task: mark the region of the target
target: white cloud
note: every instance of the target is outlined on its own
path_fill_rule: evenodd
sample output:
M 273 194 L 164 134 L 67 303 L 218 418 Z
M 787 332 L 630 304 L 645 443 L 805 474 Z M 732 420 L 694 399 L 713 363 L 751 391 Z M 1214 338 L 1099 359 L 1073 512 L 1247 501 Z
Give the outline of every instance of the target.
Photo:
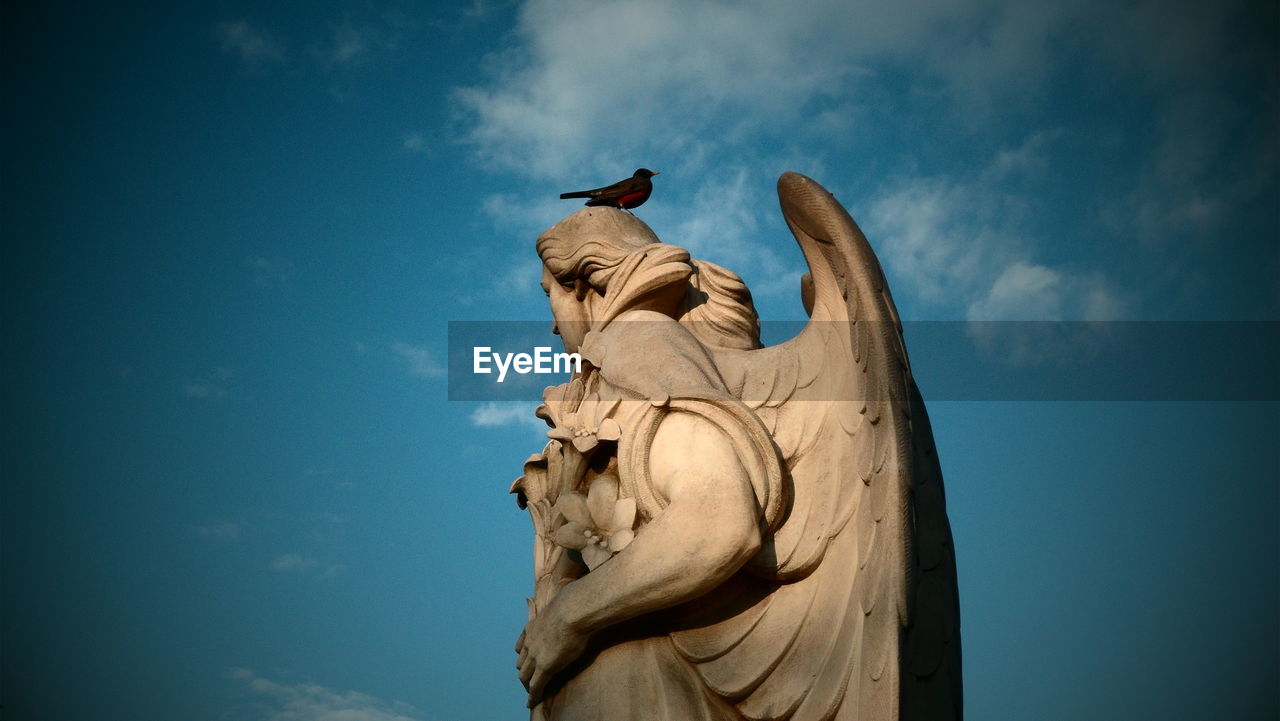
M 638 163 L 666 173 L 656 180 L 655 198 L 639 212 L 667 242 L 688 247 L 695 255 L 747 274 L 757 295 L 794 295 L 802 268 L 797 254 L 778 251 L 777 239 L 758 237 L 776 210 L 773 185 L 779 171 L 793 167 L 823 180 L 826 149 L 856 135 L 870 116 L 881 122 L 886 109 L 875 105 L 881 94 L 862 92 L 884 82 L 884 70 L 907 67 L 916 86 L 940 88 L 965 107 L 986 108 L 992 93 L 1018 93 L 1017 78 L 1043 75 L 1041 40 L 1066 24 L 1074 5 L 1066 2 L 1038 3 L 1033 9 L 1007 0 L 978 3 L 916 1 L 851 4 L 842 0 L 810 0 L 797 5 L 758 0 L 732 4 L 582 0 L 530 0 L 522 6 L 512 44 L 489 59 L 488 82 L 457 89 L 464 134 L 480 162 L 523 179 L 549 179 L 569 190 L 605 184 L 630 174 Z M 963 199 L 965 188 L 943 181 L 895 188 L 899 195 L 880 197 L 881 212 L 909 204 L 913 213 L 899 216 L 900 253 L 925 263 L 915 268 L 920 290 L 935 296 L 948 290 L 947 278 L 925 282 L 925 275 L 966 276 L 966 265 L 984 259 L 955 242 L 938 249 L 932 234 Z M 486 199 L 485 213 L 525 242 L 574 208 L 547 196 L 510 193 Z M 1038 171 L 1039 148 L 1053 137 L 1049 134 L 998 159 L 990 172 L 1007 176 Z
M 240 60 L 250 65 L 256 65 L 272 61 L 282 61 L 286 55 L 284 43 L 274 38 L 264 30 L 255 26 L 244 19 L 220 23 L 217 27 L 217 33 L 221 41 L 223 50 L 239 57 Z
M 842 0 L 811 0 L 788 3 L 758 0 L 735 3 L 688 3 L 677 0 L 531 0 L 522 6 L 512 45 L 489 59 L 491 82 L 457 90 L 469 140 L 483 161 L 537 177 L 565 179 L 570 169 L 591 168 L 611 174 L 630 172 L 629 159 L 650 155 L 656 147 L 675 157 L 715 156 L 751 137 L 770 137 L 780 147 L 792 136 L 826 128 L 829 139 L 858 130 L 849 121 L 877 101 L 865 89 L 887 71 L 907 68 L 965 108 L 976 109 L 986 118 L 995 100 L 1021 96 L 1023 88 L 1047 75 L 1049 39 L 1079 31 L 1088 12 L 1065 0 L 1031 3 L 997 0 L 981 2 L 907 0 L 852 3 Z
M 506 4 L 505 0 L 498 2 L 494 2 L 490 0 L 473 0 L 471 4 L 462 10 L 461 19 L 463 23 L 472 23 L 485 21 L 497 11 L 500 6 Z
M 962 315 L 969 320 L 1108 320 L 1117 318 L 1125 305 L 1100 272 L 1049 266 L 1035 260 L 1039 245 L 1030 228 L 1035 202 L 1024 195 L 1025 178 L 1044 171 L 1047 165 L 1043 154 L 1058 131 L 1033 134 L 1021 146 L 999 150 L 989 164 L 962 182 L 948 177 L 905 177 L 890 181 L 872 201 L 863 223 L 894 288 L 902 297 L 903 287 L 922 310 L 946 316 Z
M 437 378 L 445 375 L 445 371 L 435 359 L 429 350 L 402 342 L 396 342 L 390 345 L 393 352 L 407 363 L 408 371 L 411 375 L 426 378 Z
M 991 229 L 993 200 L 969 187 L 940 178 L 912 177 L 891 182 L 871 203 L 862 221 L 894 285 L 905 282 L 915 297 L 927 304 L 937 305 L 970 294 L 990 255 L 1010 242 Z
M 482 405 L 475 408 L 470 417 L 472 424 L 478 427 L 495 427 L 508 425 L 525 424 L 545 429 L 545 423 L 534 415 L 535 406 L 525 403 L 489 401 Z
M 423 717 L 418 710 L 402 702 L 388 702 L 372 696 L 354 691 L 339 692 L 316 684 L 284 684 L 260 676 L 247 669 L 237 668 L 231 670 L 231 676 L 243 682 L 271 705 L 268 715 L 261 717 L 261 721 L 422 721 Z
M 377 18 L 368 18 L 358 21 L 352 17 L 347 17 L 340 23 L 332 24 L 330 35 L 325 41 L 315 43 L 310 46 L 311 55 L 322 66 L 329 67 L 362 65 L 374 59 L 377 55 L 394 51 L 399 45 L 403 29 L 401 17 L 385 16 Z
M 1120 316 L 1121 302 L 1099 277 L 1078 277 L 1040 265 L 1033 265 L 1023 261 L 1017 261 L 1005 268 L 992 284 L 986 295 L 972 303 L 968 310 L 968 319 L 976 321 L 1003 320 L 1062 320 L 1070 316 L 1073 320 L 1096 321 L 1116 320 Z
M 269 570 L 280 573 L 292 573 L 306 575 L 318 571 L 318 577 L 324 579 L 332 579 L 346 570 L 345 564 L 323 564 L 315 558 L 295 553 L 280 555 L 267 566 Z
M 426 140 L 422 134 L 417 132 L 407 132 L 402 137 L 402 148 L 412 153 L 425 153 L 427 150 Z
M 334 28 L 334 38 L 328 58 L 331 62 L 340 63 L 347 63 L 355 61 L 366 55 L 369 51 L 370 45 L 377 40 L 377 33 L 369 28 L 358 28 L 348 24 L 344 24 Z
M 320 578 L 325 579 L 331 579 L 343 573 L 347 568 L 345 564 L 334 564 L 329 566 L 323 571 L 320 574 Z
M 1128 307 L 1110 279 L 1093 268 L 1048 260 L 1039 244 L 1053 241 L 1088 245 L 1065 230 L 1039 230 L 1028 215 L 1037 202 L 1070 202 L 1106 219 L 1119 242 L 1215 229 L 1242 203 L 1275 186 L 1277 147 L 1273 115 L 1250 121 L 1221 87 L 1225 62 L 1240 63 L 1258 47 L 1231 49 L 1225 38 L 1243 10 L 1183 0 L 1121 4 L 1000 0 L 909 0 L 695 3 L 667 0 L 526 0 L 504 48 L 488 57 L 476 83 L 457 89 L 459 128 L 481 164 L 506 173 L 510 183 L 551 181 L 564 191 L 625 178 L 639 163 L 663 172 L 652 200 L 638 212 L 668 242 L 688 246 L 697 256 L 776 281 L 751 280 L 758 295 L 795 292 L 793 256 L 776 251 L 776 238 L 756 238 L 775 210 L 771 182 L 782 169 L 798 169 L 833 187 L 857 185 L 870 213 L 861 216 L 895 283 L 904 282 L 926 311 L 952 317 L 1007 315 L 1016 281 L 1033 279 L 1026 269 L 1043 268 L 1043 296 L 1018 312 L 1074 318 L 1114 317 Z M 855 148 L 850 139 L 903 119 L 908 128 L 923 122 L 922 111 L 972 130 L 976 149 L 1045 114 L 1072 119 L 1054 108 L 1058 102 L 1099 102 L 1103 108 L 1135 93 L 1144 98 L 1142 115 L 1098 123 L 1071 120 L 995 152 L 974 172 L 945 167 L 914 175 L 909 157 L 878 187 L 822 170 L 834 147 Z M 521 189 L 487 199 L 483 210 L 525 242 L 575 207 Z M 1115 134 L 1096 142 L 1122 148 L 1113 167 L 1080 169 L 1054 157 L 1085 127 Z M 1061 189 L 1071 174 L 1083 180 L 1130 177 L 1132 191 L 1090 196 Z M 1107 80 L 1067 98 L 1051 94 L 1049 81 L 1086 73 Z M 1232 155 L 1233 130 L 1246 126 L 1257 152 Z M 1136 122 L 1151 131 L 1154 143 L 1132 142 Z
M 457 95 L 471 122 L 468 137 L 484 160 L 538 176 L 566 178 L 568 169 L 591 167 L 617 174 L 635 169 L 622 160 L 645 155 L 637 150 L 659 140 L 668 151 L 680 154 L 698 154 L 696 135 L 710 128 L 725 140 L 765 119 L 789 115 L 808 98 L 830 96 L 855 69 L 846 62 L 814 62 L 836 51 L 843 44 L 806 19 L 812 14 L 765 1 L 734 6 L 673 2 L 553 2 L 535 0 L 523 6 L 516 34 L 519 44 L 492 61 L 496 76 L 493 85 L 461 88 Z M 796 53 L 807 45 L 812 53 Z

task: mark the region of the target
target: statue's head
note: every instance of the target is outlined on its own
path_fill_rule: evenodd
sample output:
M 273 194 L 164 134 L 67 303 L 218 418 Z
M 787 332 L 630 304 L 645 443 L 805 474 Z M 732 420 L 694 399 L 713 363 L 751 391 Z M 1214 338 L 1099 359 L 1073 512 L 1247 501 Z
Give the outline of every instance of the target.
M 543 285 L 549 296 L 558 331 L 570 352 L 576 351 L 587 331 L 605 316 L 610 319 L 625 310 L 652 310 L 682 322 L 704 343 L 718 347 L 759 348 L 759 325 L 748 289 L 736 274 L 713 264 L 692 259 L 684 249 L 661 243 L 652 230 L 635 216 L 612 208 L 585 208 L 556 223 L 538 238 L 536 247 L 544 266 Z

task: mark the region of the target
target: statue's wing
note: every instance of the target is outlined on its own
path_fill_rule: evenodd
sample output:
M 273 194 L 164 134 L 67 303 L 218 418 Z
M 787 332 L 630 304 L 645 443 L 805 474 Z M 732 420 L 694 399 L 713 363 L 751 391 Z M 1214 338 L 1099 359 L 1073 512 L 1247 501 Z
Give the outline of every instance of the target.
M 809 264 L 804 297 L 811 317 L 801 334 L 781 345 L 759 350 L 717 352 L 717 362 L 734 393 L 756 412 L 773 435 L 790 475 L 790 505 L 752 565 L 757 574 L 782 584 L 752 608 L 718 624 L 677 634 L 675 643 L 715 692 L 731 700 L 750 719 L 829 719 L 958 718 L 961 714 L 959 615 L 954 559 L 939 467 L 927 417 L 910 371 L 897 314 L 880 266 L 862 232 L 831 194 L 806 176 L 787 172 L 778 182 L 782 211 Z

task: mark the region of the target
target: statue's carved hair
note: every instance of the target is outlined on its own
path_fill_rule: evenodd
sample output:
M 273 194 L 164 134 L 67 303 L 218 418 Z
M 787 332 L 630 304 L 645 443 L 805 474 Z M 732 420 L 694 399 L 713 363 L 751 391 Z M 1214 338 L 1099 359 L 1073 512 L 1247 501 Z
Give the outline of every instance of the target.
M 659 276 L 683 285 L 684 294 L 669 312 L 702 342 L 717 347 L 744 349 L 760 348 L 759 322 L 748 288 L 736 273 L 712 263 L 693 259 L 683 248 L 661 243 L 648 227 L 634 218 L 611 213 L 603 218 L 586 211 L 580 211 L 549 229 L 537 241 L 537 251 L 547 268 L 558 282 L 566 285 L 584 281 L 608 300 L 611 281 L 620 268 L 634 266 L 626 262 L 636 254 L 644 254 L 643 265 L 666 268 L 679 263 L 687 268 L 682 272 L 659 272 Z

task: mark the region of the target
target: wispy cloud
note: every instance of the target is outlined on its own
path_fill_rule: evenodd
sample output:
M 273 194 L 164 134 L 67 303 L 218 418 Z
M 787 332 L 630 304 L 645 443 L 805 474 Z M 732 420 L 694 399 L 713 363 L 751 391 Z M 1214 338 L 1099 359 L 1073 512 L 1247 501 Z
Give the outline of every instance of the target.
M 310 48 L 313 57 L 321 66 L 353 66 L 368 63 L 377 55 L 394 51 L 399 43 L 402 28 L 400 22 L 391 22 L 384 18 L 374 20 L 360 21 L 348 16 L 342 22 L 332 25 L 329 37 L 322 41 L 313 43 Z
M 1070 4 L 1054 4 L 1061 11 L 1030 13 L 1000 1 L 981 11 L 957 3 L 881 3 L 807 2 L 799 9 L 761 0 L 733 5 L 686 3 L 662 0 L 641 6 L 623 2 L 529 0 L 521 8 L 514 46 L 494 57 L 489 82 L 457 89 L 466 138 L 481 163 L 527 178 L 585 185 L 607 183 L 632 172 L 634 158 L 665 158 L 667 177 L 656 180 L 660 194 L 665 183 L 680 183 L 688 192 L 662 196 L 643 213 L 666 241 L 687 247 L 697 256 L 755 276 L 755 294 L 794 296 L 802 269 L 795 255 L 779 256 L 775 239 L 759 237 L 776 210 L 773 182 L 782 169 L 796 168 L 819 177 L 826 165 L 824 148 L 856 134 L 870 104 L 859 92 L 878 81 L 882 66 L 902 60 L 956 96 L 988 93 L 1000 84 L 952 82 L 953 66 L 940 38 L 964 49 L 973 73 L 1037 74 L 1036 62 L 1016 62 L 1018 53 L 1036 54 L 1036 41 L 1058 21 Z M 483 210 L 514 236 L 529 238 L 571 210 L 551 196 L 534 200 L 510 193 L 487 198 Z M 946 188 L 900 187 L 882 203 L 927 200 L 924 212 L 943 213 L 952 205 Z M 1034 147 L 1023 157 L 1011 154 L 999 160 L 1009 173 L 1033 159 Z M 964 258 L 933 256 L 931 269 Z M 617 132 L 617 128 L 644 128 L 643 132 Z M 1016 30 L 1032 34 L 1025 43 Z
M 470 417 L 472 424 L 478 427 L 493 427 L 524 424 L 533 427 L 545 428 L 545 423 L 534 415 L 535 406 L 525 403 L 489 401 L 474 409 Z
M 267 288 L 287 286 L 293 279 L 296 273 L 295 264 L 287 258 L 269 258 L 258 256 L 254 256 L 247 259 L 246 264 L 250 270 L 252 280 L 255 285 L 262 288 Z
M 472 0 L 470 5 L 462 9 L 461 14 L 461 19 L 463 23 L 471 23 L 484 21 L 491 17 L 500 7 L 510 4 L 510 0 Z
M 316 573 L 318 577 L 326 579 L 335 577 L 347 569 L 344 564 L 323 564 L 315 558 L 295 553 L 280 555 L 268 565 L 268 569 L 275 572 L 305 575 Z
M 224 51 L 239 58 L 247 66 L 258 67 L 273 63 L 289 63 L 295 70 L 305 65 L 330 70 L 367 65 L 377 58 L 394 52 L 399 46 L 403 36 L 412 26 L 405 16 L 392 12 L 377 14 L 349 14 L 338 22 L 330 22 L 327 34 L 298 39 L 297 45 L 303 52 L 289 53 L 290 41 L 247 19 L 230 20 L 216 24 L 215 31 Z
M 881 257 L 927 312 L 952 317 L 991 317 L 1017 313 L 1070 318 L 1113 317 L 1131 307 L 1132 299 L 1100 266 L 1070 265 L 1043 252 L 1044 232 L 1029 215 L 1038 202 L 1076 204 L 1095 223 L 1101 215 L 1119 242 L 1111 260 L 1136 238 L 1163 238 L 1176 231 L 1216 229 L 1236 208 L 1275 187 L 1277 148 L 1273 113 L 1252 120 L 1239 111 L 1244 98 L 1222 89 L 1225 66 L 1260 48 L 1230 49 L 1230 25 L 1246 15 L 1235 9 L 1191 2 L 1127 4 L 993 0 L 981 3 L 812 0 L 784 5 L 765 0 L 729 4 L 592 0 L 529 0 L 521 5 L 511 40 L 489 58 L 478 81 L 456 89 L 458 127 L 480 165 L 503 172 L 507 184 L 555 182 L 563 191 L 617 180 L 643 164 L 666 173 L 642 215 L 664 239 L 737 270 L 779 280 L 755 291 L 794 293 L 795 268 L 757 234 L 773 220 L 772 181 L 783 168 L 805 171 L 834 189 L 856 185 L 873 244 L 888 238 Z M 907 156 L 886 172 L 882 150 L 857 145 L 861 136 L 889 135 L 883 128 L 939 115 L 971 134 L 974 151 L 989 153 L 978 169 Z M 523 242 L 573 209 L 546 196 L 509 190 L 484 200 L 485 213 Z M 1089 143 L 1078 136 L 1101 128 L 1116 135 L 1117 156 L 1080 179 L 1099 182 L 1095 194 L 1068 187 L 1066 154 Z M 1145 97 L 1142 118 L 1075 121 L 1057 103 L 1099 102 L 1109 108 L 1136 92 Z M 852 179 L 836 159 L 853 147 L 876 155 L 880 180 Z M 1113 79 L 1065 99 L 1051 91 L 1050 80 L 1082 72 Z M 1059 228 L 1052 240 L 1088 247 L 1088 240 Z M 1025 136 L 1037 118 L 1069 123 Z M 1117 193 L 1103 181 L 1124 177 L 1132 194 Z M 1010 131 L 1024 134 L 1025 142 L 996 147 Z M 685 192 L 665 194 L 666 184 L 678 182 Z M 1133 37 L 1132 26 L 1157 29 Z M 1232 151 L 1236 142 L 1257 152 Z
M 1183 93 L 1171 101 L 1156 130 L 1157 141 L 1150 156 L 1143 161 L 1132 195 L 1118 198 L 1110 210 L 1121 231 L 1135 233 L 1149 245 L 1158 246 L 1190 236 L 1206 236 L 1216 230 L 1244 204 L 1275 186 L 1280 157 L 1273 116 L 1243 120 L 1231 99 L 1217 91 Z M 1249 153 L 1232 152 L 1237 143 L 1249 148 Z
M 185 381 L 181 385 L 182 393 L 188 397 L 200 399 L 216 399 L 226 397 L 228 393 L 227 388 L 228 383 L 234 378 L 234 371 L 228 367 L 218 367 L 206 376 Z
M 1122 308 L 1119 300 L 1100 276 L 1079 277 L 1041 265 L 1035 265 L 1022 261 L 1016 261 L 1004 269 L 994 280 L 985 295 L 970 304 L 967 313 L 967 319 L 978 321 L 1001 320 L 1059 320 L 1069 317 L 1081 320 L 1114 320 L 1120 317 Z
M 307 683 L 290 684 L 277 682 L 261 676 L 247 669 L 236 668 L 231 670 L 232 678 L 242 681 L 269 705 L 269 711 L 262 721 L 424 721 L 425 717 L 414 707 L 400 701 L 390 702 L 355 691 L 340 692 L 320 685 Z
M 393 353 L 400 357 L 406 363 L 408 372 L 413 376 L 425 378 L 439 378 L 445 376 L 445 370 L 435 359 L 433 354 L 428 349 L 416 346 L 403 342 L 394 342 L 390 347 Z
M 412 153 L 423 153 L 427 152 L 427 145 L 425 137 L 421 133 L 415 132 L 406 132 L 401 139 L 401 145 L 403 149 Z
M 905 176 L 888 181 L 872 201 L 863 222 L 896 290 L 910 292 L 919 313 L 973 320 L 1107 320 L 1119 317 L 1124 305 L 1104 275 L 1096 270 L 1056 268 L 1035 259 L 1040 243 L 1031 229 L 1035 200 L 1024 190 L 1026 178 L 1041 173 L 1047 164 L 1043 154 L 1057 131 L 1035 134 L 1018 146 L 999 150 L 988 164 L 962 181 L 945 176 Z
M 286 55 L 285 44 L 263 29 L 256 26 L 247 20 L 242 19 L 220 23 L 216 28 L 223 50 L 238 57 L 245 64 L 254 66 L 266 63 L 283 61 Z
M 991 106 L 992 98 L 1010 95 L 1047 74 L 1046 39 L 1076 31 L 1083 11 L 1066 1 L 1028 4 L 1004 0 L 982 3 L 908 1 L 856 3 L 828 0 L 781 4 L 765 0 L 719 4 L 657 0 L 643 4 L 594 0 L 531 0 L 522 6 L 513 46 L 492 58 L 490 83 L 460 88 L 457 97 L 468 123 L 467 137 L 483 161 L 538 177 L 563 178 L 569 168 L 591 167 L 617 171 L 657 143 L 677 157 L 705 157 L 762 135 L 784 149 L 789 128 L 806 133 L 816 117 L 820 126 L 848 133 L 861 108 L 877 102 L 872 92 L 860 97 L 859 90 L 877 81 L 885 67 L 908 66 L 965 107 Z
M 804 103 L 805 97 L 826 97 L 850 69 L 845 62 L 820 63 L 791 52 L 807 40 L 831 47 L 797 19 L 807 15 L 769 3 L 750 3 L 740 8 L 668 1 L 643 4 L 589 2 L 554 3 L 537 0 L 524 4 L 516 34 L 519 43 L 495 63 L 494 83 L 460 88 L 457 97 L 469 119 L 468 138 L 484 161 L 537 176 L 564 178 L 570 168 L 592 167 L 613 172 L 631 171 L 622 160 L 644 155 L 639 149 L 658 136 L 673 153 L 697 153 L 698 135 L 710 126 L 732 137 L 744 122 L 754 125 Z M 617 128 L 646 128 L 642 133 L 616 132 Z

